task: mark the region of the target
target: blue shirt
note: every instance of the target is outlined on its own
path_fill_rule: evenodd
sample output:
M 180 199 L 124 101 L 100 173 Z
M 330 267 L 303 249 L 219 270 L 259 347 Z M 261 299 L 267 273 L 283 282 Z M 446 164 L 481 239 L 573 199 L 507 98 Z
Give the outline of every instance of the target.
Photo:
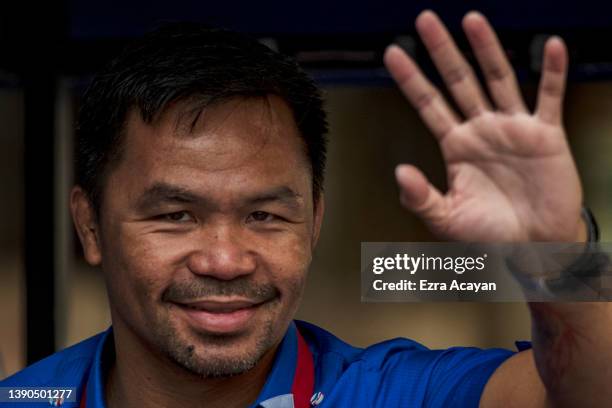
M 494 370 L 514 352 L 508 350 L 455 347 L 444 350 L 430 350 L 416 342 L 401 338 L 390 340 L 364 348 L 356 348 L 345 343 L 330 333 L 309 323 L 297 321 L 289 328 L 279 348 L 270 373 L 254 407 L 273 408 L 293 408 L 291 390 L 297 362 L 297 329 L 302 334 L 312 354 L 315 372 L 314 390 L 319 407 L 369 407 L 477 407 L 484 387 Z M 79 402 L 86 384 L 87 408 L 105 408 L 104 387 L 106 373 L 114 358 L 112 343 L 112 328 L 104 332 L 54 354 L 32 365 L 0 382 L 0 387 L 76 387 Z M 1 407 L 22 408 L 49 405 L 26 403 L 0 403 Z M 78 402 L 64 402 L 63 407 L 80 407 Z

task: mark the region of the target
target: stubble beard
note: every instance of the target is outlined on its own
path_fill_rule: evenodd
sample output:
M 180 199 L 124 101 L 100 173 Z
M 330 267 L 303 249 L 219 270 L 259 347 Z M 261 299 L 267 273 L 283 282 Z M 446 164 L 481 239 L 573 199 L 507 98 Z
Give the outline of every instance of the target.
M 204 280 L 200 278 L 198 282 L 175 285 L 162 296 L 165 300 L 196 298 L 205 294 L 240 295 L 248 298 L 269 300 L 259 306 L 264 317 L 261 323 L 256 325 L 253 332 L 231 335 L 217 335 L 199 332 L 187 327 L 184 333 L 172 317 L 172 311 L 167 309 L 154 319 L 149 337 L 154 342 L 154 347 L 179 367 L 194 375 L 204 378 L 219 378 L 230 377 L 242 374 L 254 368 L 258 363 L 282 338 L 287 327 L 277 327 L 281 324 L 289 324 L 297 309 L 302 297 L 304 285 L 303 276 L 290 283 L 286 299 L 292 299 L 291 306 L 286 311 L 279 292 L 270 285 L 252 285 L 248 281 L 217 284 L 211 279 Z M 286 316 L 290 317 L 285 321 Z M 205 280 L 208 284 L 204 285 Z
M 274 336 L 274 320 L 271 316 L 258 328 L 257 332 L 249 335 L 255 336 L 254 345 L 248 344 L 254 340 L 242 340 L 240 335 L 214 335 L 199 333 L 193 333 L 195 340 L 185 338 L 175 326 L 169 320 L 164 324 L 155 325 L 153 337 L 159 350 L 178 366 L 192 374 L 205 378 L 219 378 L 230 377 L 242 374 L 254 368 L 267 352 L 275 346 L 277 340 Z

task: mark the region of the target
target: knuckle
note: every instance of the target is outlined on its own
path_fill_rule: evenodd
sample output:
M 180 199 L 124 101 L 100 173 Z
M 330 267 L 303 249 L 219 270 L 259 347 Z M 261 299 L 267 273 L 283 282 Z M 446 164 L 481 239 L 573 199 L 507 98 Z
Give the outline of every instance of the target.
M 543 80 L 541 86 L 541 92 L 547 95 L 555 97 L 561 96 L 562 92 L 562 86 L 559 85 L 556 81 L 552 80 Z
M 496 81 L 500 81 L 510 77 L 511 75 L 511 70 L 506 66 L 495 65 L 491 65 L 484 68 L 485 76 L 492 80 Z
M 464 81 L 471 75 L 471 70 L 465 65 L 457 65 L 453 66 L 450 66 L 442 70 L 442 76 L 446 81 L 449 86 L 455 85 Z
M 467 117 L 474 117 L 480 115 L 483 111 L 482 106 L 476 103 L 471 102 L 469 103 L 464 103 L 462 107 L 464 112 Z
M 431 90 L 427 91 L 424 91 L 415 96 L 414 101 L 414 106 L 419 112 L 428 106 L 433 103 L 433 102 L 438 96 L 437 92 Z

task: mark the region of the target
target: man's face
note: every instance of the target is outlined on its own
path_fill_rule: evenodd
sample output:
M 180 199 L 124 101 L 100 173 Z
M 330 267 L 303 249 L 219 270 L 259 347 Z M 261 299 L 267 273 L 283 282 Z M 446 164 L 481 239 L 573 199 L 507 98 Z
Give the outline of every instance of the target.
M 99 226 L 100 257 L 107 283 L 115 330 L 124 330 L 147 346 L 192 372 L 208 376 L 221 376 L 241 373 L 252 367 L 281 340 L 298 306 L 319 228 L 322 209 L 314 210 L 311 175 L 304 146 L 289 108 L 279 97 L 233 100 L 205 109 L 192 132 L 187 130 L 190 120 L 177 121 L 177 108 L 171 108 L 152 125 L 146 125 L 134 111 L 129 116 L 120 161 L 110 172 L 105 186 Z

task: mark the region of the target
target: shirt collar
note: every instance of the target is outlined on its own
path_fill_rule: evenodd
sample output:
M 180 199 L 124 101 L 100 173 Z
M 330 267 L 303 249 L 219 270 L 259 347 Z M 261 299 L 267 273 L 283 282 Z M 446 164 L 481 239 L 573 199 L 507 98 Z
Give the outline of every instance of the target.
M 294 323 L 292 322 L 278 348 L 271 371 L 253 407 L 274 408 L 294 408 L 293 397 L 291 392 L 297 364 L 298 346 L 297 329 Z M 86 408 L 106 408 L 104 393 L 104 385 L 114 354 L 113 334 L 111 326 L 103 335 L 97 346 L 87 382 L 86 397 Z
M 296 370 L 298 353 L 298 348 L 297 329 L 294 323 L 292 322 L 278 348 L 271 371 L 254 406 L 255 407 L 261 406 L 267 408 L 277 408 L 293 407 L 293 397 L 289 398 L 291 395 L 294 378 Z M 289 399 L 291 400 L 291 405 L 286 405 Z

